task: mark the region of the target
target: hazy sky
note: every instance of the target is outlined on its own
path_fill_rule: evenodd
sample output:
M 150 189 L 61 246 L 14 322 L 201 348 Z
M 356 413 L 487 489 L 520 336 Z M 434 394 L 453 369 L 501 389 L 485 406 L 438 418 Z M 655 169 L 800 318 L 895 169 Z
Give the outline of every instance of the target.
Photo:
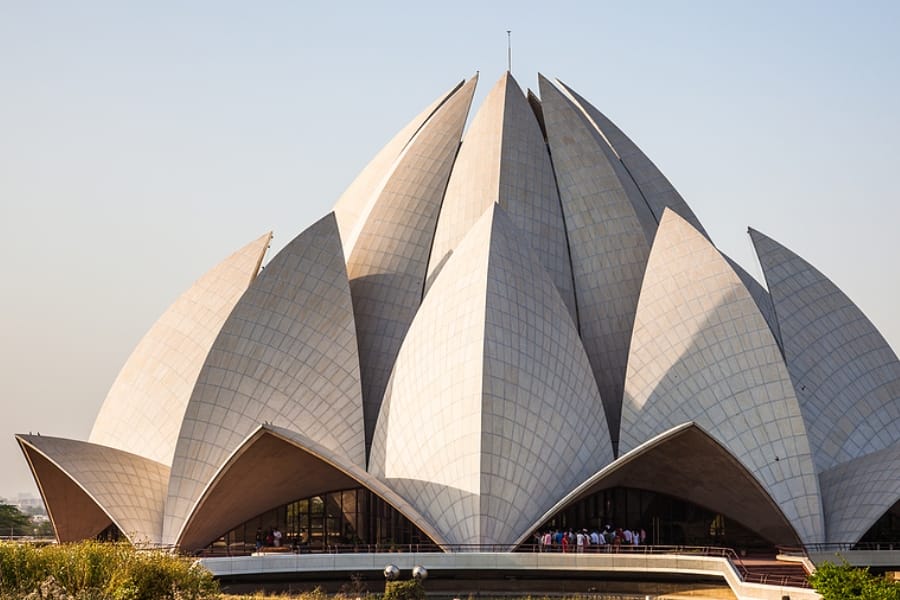
M 522 87 L 536 88 L 537 71 L 566 82 L 611 118 L 654 160 L 690 204 L 720 248 L 760 276 L 745 229 L 751 225 L 801 254 L 833 279 L 862 307 L 895 348 L 900 348 L 900 239 L 896 233 L 900 219 L 900 2 L 494 2 L 324 3 L 296 2 L 55 2 L 0 0 L 0 250 L 8 262 L 0 302 L 0 369 L 3 408 L 0 420 L 0 497 L 36 489 L 12 434 L 26 431 L 85 440 L 106 392 L 135 344 L 167 306 L 198 277 L 238 247 L 271 229 L 276 237 L 269 256 L 327 211 L 360 169 L 399 128 L 456 81 L 481 71 L 475 107 L 506 68 L 506 29 L 513 30 L 513 73 Z

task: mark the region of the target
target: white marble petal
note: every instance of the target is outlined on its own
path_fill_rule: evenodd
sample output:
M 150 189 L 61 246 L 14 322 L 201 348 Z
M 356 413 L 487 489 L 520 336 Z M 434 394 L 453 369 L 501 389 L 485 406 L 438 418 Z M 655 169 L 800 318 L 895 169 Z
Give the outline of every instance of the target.
M 626 452 L 654 436 L 685 421 L 696 422 L 726 448 L 753 474 L 781 509 L 803 542 L 818 542 L 824 539 L 824 524 L 818 486 L 804 422 L 779 349 L 754 300 L 730 265 L 704 236 L 674 212 L 667 209 L 657 232 L 644 280 L 631 343 L 622 417 L 621 452 Z
M 844 462 L 888 447 L 900 440 L 900 362 L 881 334 L 855 304 L 827 277 L 793 252 L 752 228 L 750 232 L 765 275 L 782 335 L 785 358 L 803 413 L 817 469 L 823 471 Z
M 451 543 L 511 543 L 532 520 L 593 471 L 613 459 L 600 399 L 587 358 L 558 290 L 500 206 L 495 204 L 480 218 L 438 275 L 401 349 L 385 398 L 372 449 L 369 469 L 417 506 Z
M 173 463 L 166 509 L 164 540 L 174 544 L 186 520 L 223 461 L 264 421 L 299 431 L 345 458 L 346 462 L 364 466 L 365 452 L 358 358 L 351 300 L 339 235 L 333 214 L 329 214 L 295 238 L 273 259 L 242 298 L 223 327 L 200 374 L 185 415 Z
M 113 384 L 95 421 L 89 440 L 93 443 L 117 448 L 171 466 L 182 418 L 197 377 L 211 347 L 228 315 L 257 274 L 271 238 L 271 233 L 266 233 L 233 254 L 202 277 L 173 303 L 147 333 L 134 350 Z

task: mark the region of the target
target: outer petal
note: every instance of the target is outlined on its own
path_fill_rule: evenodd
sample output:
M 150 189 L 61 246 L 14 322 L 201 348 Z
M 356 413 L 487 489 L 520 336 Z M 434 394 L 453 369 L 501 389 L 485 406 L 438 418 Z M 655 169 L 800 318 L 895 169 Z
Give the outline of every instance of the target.
M 457 151 L 476 82 L 474 77 L 443 103 L 406 146 L 379 190 L 366 220 L 358 224 L 358 235 L 347 263 L 358 335 L 367 441 L 371 439 L 386 384 L 403 339 L 422 299 L 429 255 L 440 205 Z
M 805 418 L 817 469 L 822 471 L 857 457 L 886 448 L 900 439 L 900 361 L 883 337 L 855 304 L 831 281 L 803 259 L 763 234 L 751 229 L 750 233 L 764 271 L 783 338 L 785 359 Z
M 85 442 L 44 436 L 18 435 L 17 439 L 30 465 L 55 528 L 59 542 L 69 542 L 94 537 L 113 522 L 134 544 L 157 544 L 160 540 L 163 510 L 169 471 L 167 466 L 127 452 Z
M 542 264 L 551 276 L 569 310 L 573 321 L 576 317 L 572 275 L 566 235 L 557 188 L 548 150 L 539 125 L 527 100 L 510 74 L 505 73 L 488 95 L 468 129 L 450 177 L 437 226 L 429 267 L 429 283 L 480 216 L 495 202 L 503 207 L 515 226 L 522 232 Z
M 669 208 L 687 221 L 705 237 L 709 237 L 699 220 L 674 187 L 650 159 L 608 118 L 573 90 L 560 82 L 562 86 L 592 121 L 624 165 L 629 175 L 634 181 L 658 222 L 661 220 L 664 210 Z
M 621 449 L 626 451 L 681 422 L 695 421 L 742 462 L 772 496 L 804 542 L 821 541 L 825 532 L 816 478 L 803 419 L 777 344 L 750 294 L 720 253 L 696 230 L 672 211 L 666 211 L 657 234 L 641 293 L 631 347 L 623 410 Z
M 342 238 L 344 255 L 350 256 L 358 235 L 360 225 L 366 221 L 386 178 L 390 176 L 397 160 L 406 146 L 424 124 L 446 100 L 454 94 L 465 83 L 461 81 L 452 89 L 441 96 L 419 114 L 391 139 L 388 143 L 369 163 L 345 191 L 334 206 L 334 212 Z
M 329 214 L 297 237 L 274 258 L 249 289 L 226 322 L 199 377 L 186 414 L 174 460 L 168 494 L 164 538 L 167 543 L 175 542 L 185 521 L 218 468 L 262 421 L 298 430 L 353 463 L 364 466 L 364 443 L 358 360 L 351 302 L 339 236 L 333 214 Z
M 508 543 L 564 493 L 613 457 L 598 393 L 586 356 L 556 288 L 500 207 L 495 204 L 475 225 L 439 274 L 403 344 L 390 384 L 372 448 L 370 468 L 426 514 L 450 543 Z
M 773 500 L 759 483 L 731 453 L 695 423 L 684 423 L 660 434 L 626 453 L 611 464 L 603 468 L 572 491 L 555 506 L 538 520 L 519 538 L 518 543 L 526 542 L 529 534 L 536 530 L 555 514 L 582 498 L 601 490 L 619 486 L 643 489 L 673 496 L 720 513 L 745 525 L 777 544 L 796 545 L 798 540 L 792 527 Z
M 188 522 L 178 543 L 181 551 L 190 551 L 205 547 L 224 532 L 273 507 L 283 505 L 296 499 L 354 486 L 363 486 L 378 495 L 417 525 L 437 543 L 444 543 L 425 518 L 394 492 L 359 466 L 348 462 L 341 455 L 317 443 L 307 436 L 300 433 L 269 425 L 261 425 L 248 437 L 220 468 Z
M 896 468 L 900 463 L 900 439 L 885 449 L 854 459 L 823 472 L 819 475 L 826 521 L 827 541 L 837 543 L 856 543 L 886 511 L 900 500 L 900 471 Z
M 267 233 L 236 252 L 206 274 L 172 304 L 147 333 L 132 353 L 113 384 L 96 419 L 89 439 L 92 443 L 118 448 L 167 465 L 171 465 L 181 423 L 190 395 L 206 357 L 223 324 L 241 296 L 256 276 L 271 239 L 271 233 Z
M 657 224 L 651 212 L 621 163 L 595 126 L 575 103 L 541 76 L 542 111 L 558 184 L 569 241 L 579 320 L 579 330 L 597 381 L 614 445 L 618 443 L 622 393 L 628 354 L 628 347 L 643 274 Z

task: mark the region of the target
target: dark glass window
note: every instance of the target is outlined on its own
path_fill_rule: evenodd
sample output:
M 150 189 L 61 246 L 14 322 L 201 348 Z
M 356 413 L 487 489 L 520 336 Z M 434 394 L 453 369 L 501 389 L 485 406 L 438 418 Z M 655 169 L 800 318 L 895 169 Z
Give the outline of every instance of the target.
M 245 553 L 255 550 L 257 536 L 262 540 L 262 546 L 274 548 L 274 541 L 270 535 L 276 529 L 282 532 L 282 550 L 305 551 L 349 551 L 355 548 L 366 550 L 386 549 L 414 544 L 432 544 L 431 540 L 407 519 L 379 497 L 364 488 L 353 488 L 300 499 L 283 506 L 265 512 L 232 529 L 211 546 L 210 550 L 234 553 Z

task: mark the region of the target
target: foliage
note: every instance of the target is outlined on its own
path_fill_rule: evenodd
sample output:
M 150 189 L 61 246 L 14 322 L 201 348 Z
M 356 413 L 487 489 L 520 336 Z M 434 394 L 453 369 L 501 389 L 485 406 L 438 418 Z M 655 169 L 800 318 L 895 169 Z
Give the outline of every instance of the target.
M 27 535 L 31 534 L 31 520 L 29 516 L 21 512 L 19 509 L 12 505 L 0 503 L 0 535 Z
M 36 521 L 32 519 L 31 527 L 37 537 L 49 538 L 53 538 L 55 534 L 52 523 L 48 520 L 44 520 Z
M 344 583 L 340 589 L 339 595 L 348 598 L 361 598 L 368 595 L 368 588 L 366 584 L 365 579 L 360 573 L 351 573 L 349 583 Z
M 218 598 L 218 585 L 208 571 L 186 560 L 167 553 L 155 551 L 136 551 L 130 545 L 93 542 L 83 542 L 76 544 L 54 545 L 39 547 L 26 544 L 0 543 L 0 600 L 19 598 L 42 600 L 48 598 L 78 600 L 86 599 L 107 600 L 204 600 Z
M 814 589 L 823 596 L 823 600 L 900 600 L 900 584 L 871 574 L 867 569 L 855 568 L 846 563 L 838 565 L 826 562 L 819 566 L 814 574 L 810 576 L 810 582 Z
M 409 579 L 411 580 L 393 581 L 387 581 L 385 587 L 384 600 L 425 600 L 425 588 L 419 580 Z

